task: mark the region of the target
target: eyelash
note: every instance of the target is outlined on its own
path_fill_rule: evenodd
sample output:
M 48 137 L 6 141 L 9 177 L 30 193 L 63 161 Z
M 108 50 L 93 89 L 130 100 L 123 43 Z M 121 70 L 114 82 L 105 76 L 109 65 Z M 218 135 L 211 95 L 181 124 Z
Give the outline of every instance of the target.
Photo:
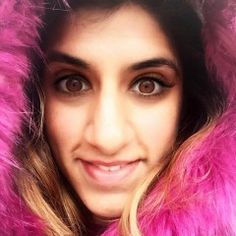
M 166 88 L 169 88 L 174 86 L 165 81 L 165 77 L 164 79 L 163 76 L 157 74 L 153 74 L 149 73 L 151 74 L 145 74 L 140 76 L 132 82 L 130 86 L 129 85 L 129 89 L 132 93 L 136 93 L 138 97 L 139 96 L 146 98 L 152 98 L 150 97 L 160 96 Z M 71 74 L 60 77 L 55 83 L 56 89 L 59 91 L 64 93 L 69 96 L 76 96 L 84 94 L 92 88 L 92 86 L 88 79 L 85 78 L 85 76 L 78 74 Z M 144 94 L 146 93 L 142 93 L 141 91 L 137 91 L 138 87 L 142 82 L 146 82 L 149 81 L 154 83 L 154 92 Z M 79 91 L 68 91 L 68 88 L 66 88 L 66 83 L 71 80 L 71 83 L 73 79 L 80 82 L 81 88 Z

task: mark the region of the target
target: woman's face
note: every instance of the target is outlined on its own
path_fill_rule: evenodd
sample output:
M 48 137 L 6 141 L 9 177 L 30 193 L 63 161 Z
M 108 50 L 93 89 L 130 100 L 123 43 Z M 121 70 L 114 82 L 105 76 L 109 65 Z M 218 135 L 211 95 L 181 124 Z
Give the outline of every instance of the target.
M 43 86 L 45 93 L 45 121 L 47 136 L 54 156 L 59 166 L 87 208 L 97 217 L 103 219 L 112 219 L 120 216 L 126 202 L 138 184 L 143 181 L 153 168 L 160 165 L 160 160 L 166 156 L 175 143 L 181 107 L 182 89 L 181 73 L 179 64 L 166 36 L 158 24 L 147 12 L 137 6 L 125 6 L 109 15 L 102 11 L 88 10 L 80 11 L 70 17 L 61 29 L 61 33 L 55 37 L 54 41 L 47 52 L 48 60 L 48 65 L 45 71 Z

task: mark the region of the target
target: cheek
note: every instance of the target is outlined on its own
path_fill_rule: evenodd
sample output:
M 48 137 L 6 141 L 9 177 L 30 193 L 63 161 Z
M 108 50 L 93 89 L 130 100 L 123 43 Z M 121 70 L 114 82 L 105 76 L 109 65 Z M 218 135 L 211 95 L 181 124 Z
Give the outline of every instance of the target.
M 174 139 L 178 124 L 178 120 L 177 111 L 174 109 L 168 109 L 164 108 L 162 109 L 160 108 L 155 111 L 149 113 L 151 114 L 146 118 L 146 123 L 145 121 L 143 132 L 145 132 L 145 138 L 149 137 L 150 142 L 151 140 L 156 143 L 156 141 L 160 142 L 164 142 L 167 138 L 170 139 Z
M 45 125 L 49 143 L 54 153 L 58 156 L 62 156 L 69 151 L 71 152 L 75 147 L 81 140 L 84 128 L 86 123 L 87 115 L 86 109 L 83 107 L 66 106 L 65 104 L 55 101 L 48 99 L 45 105 Z
M 140 143 L 142 143 L 148 153 L 148 156 L 152 158 L 161 158 L 165 153 L 169 151 L 171 146 L 174 144 L 177 134 L 180 112 L 180 102 L 176 99 L 175 102 L 171 102 L 159 103 L 157 105 L 147 109 L 141 108 L 142 107 L 137 108 L 132 112 L 133 116 L 133 125 Z

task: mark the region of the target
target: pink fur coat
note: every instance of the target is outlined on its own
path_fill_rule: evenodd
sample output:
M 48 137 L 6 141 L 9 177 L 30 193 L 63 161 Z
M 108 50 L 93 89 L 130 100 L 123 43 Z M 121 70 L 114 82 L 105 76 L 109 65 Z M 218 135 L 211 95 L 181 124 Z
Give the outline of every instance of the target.
M 161 192 L 163 186 L 161 180 L 141 208 L 139 216 L 139 225 L 146 236 L 236 236 L 236 108 L 236 0 L 191 0 L 198 10 L 204 24 L 203 33 L 206 55 L 206 61 L 209 72 L 216 74 L 216 78 L 224 82 L 228 95 L 228 104 L 225 112 L 209 135 L 198 142 L 185 153 L 183 159 L 173 167 L 172 176 L 173 181 L 169 187 L 170 191 L 166 201 L 157 209 L 153 209 L 151 203 Z M 19 168 L 13 150 L 17 142 L 17 136 L 21 131 L 21 123 L 26 116 L 27 110 L 23 88 L 24 81 L 28 79 L 31 67 L 30 58 L 30 50 L 37 50 L 38 28 L 40 24 L 40 14 L 43 5 L 42 0 L 0 0 L 0 129 L 0 218 L 1 222 L 0 235 L 42 235 L 42 226 L 36 216 L 28 209 L 14 190 L 13 181 L 15 168 Z M 103 234 L 107 236 L 118 235 L 115 224 Z

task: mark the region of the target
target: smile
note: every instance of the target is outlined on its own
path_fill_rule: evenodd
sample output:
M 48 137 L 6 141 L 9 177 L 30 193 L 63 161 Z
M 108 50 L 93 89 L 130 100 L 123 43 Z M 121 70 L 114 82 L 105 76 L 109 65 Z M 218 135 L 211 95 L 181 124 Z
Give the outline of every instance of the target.
M 140 162 L 140 160 L 138 160 L 130 162 L 110 163 L 94 162 L 89 162 L 81 160 L 79 161 L 82 165 L 83 170 L 85 171 L 85 175 L 88 180 L 91 181 L 97 185 L 104 187 L 109 187 L 118 185 L 123 184 L 123 181 L 127 179 L 132 177 L 134 172 L 138 167 Z

